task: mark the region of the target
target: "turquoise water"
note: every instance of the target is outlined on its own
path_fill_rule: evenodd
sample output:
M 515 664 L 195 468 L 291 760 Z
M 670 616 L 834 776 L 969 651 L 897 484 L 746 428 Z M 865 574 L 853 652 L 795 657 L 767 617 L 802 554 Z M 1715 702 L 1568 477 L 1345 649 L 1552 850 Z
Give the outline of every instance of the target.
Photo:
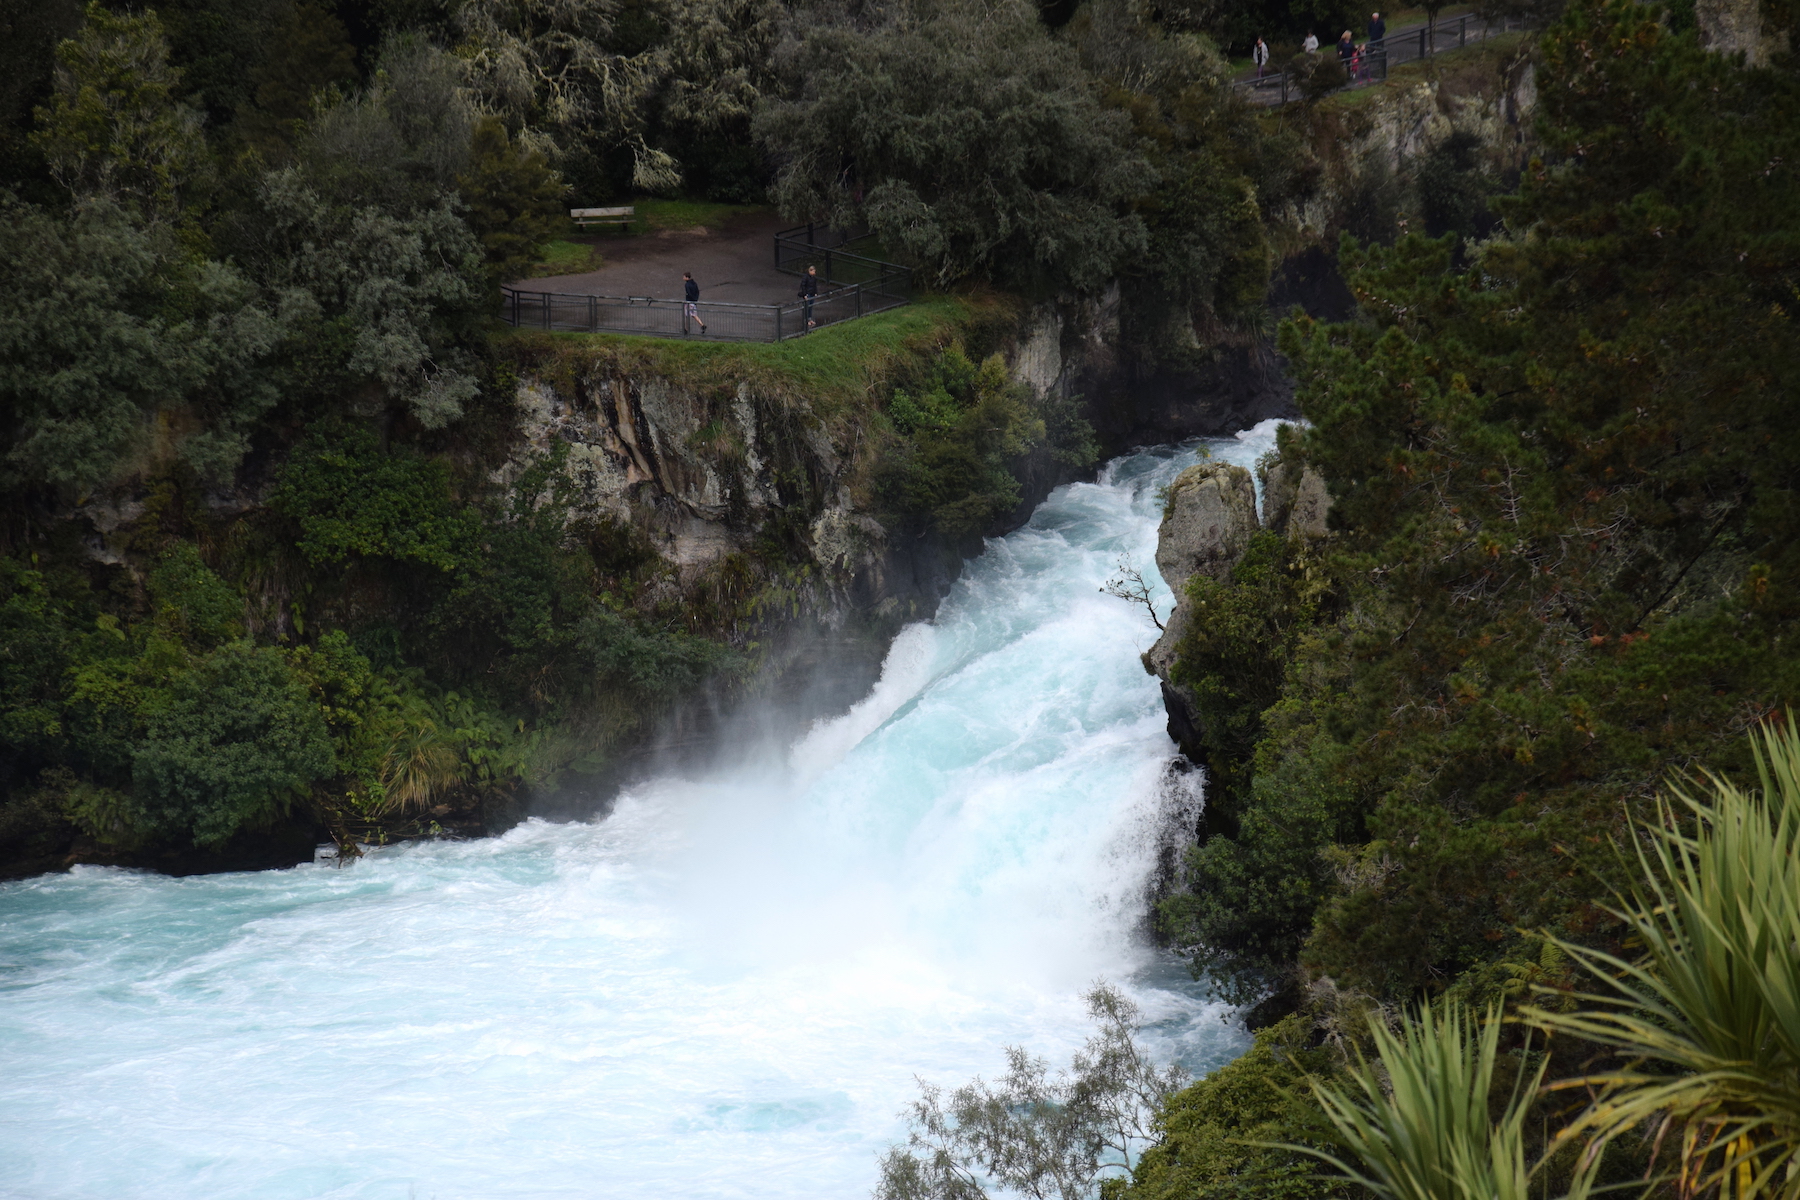
M 1153 579 L 1157 489 L 1201 450 L 1150 450 L 1112 462 L 1097 482 L 1059 488 L 1020 531 L 989 544 L 930 622 L 903 631 L 869 697 L 794 743 L 704 778 L 663 778 L 626 792 L 605 820 L 556 825 L 533 820 L 499 839 L 386 848 L 353 865 L 180 879 L 96 867 L 0 886 L 0 1196 L 40 1198 L 383 1197 L 843 1198 L 866 1196 L 918 1076 L 948 1085 L 1000 1071 L 1008 1042 L 1063 1061 L 1089 1032 L 1080 997 L 1097 978 L 1123 983 L 1143 1005 L 1153 1048 L 1201 1072 L 1240 1053 L 1246 1039 L 1185 975 L 1137 936 L 1159 839 L 1199 802 L 1193 776 L 1173 775 L 1157 686 L 1137 662 L 1156 634 L 1145 613 L 1098 591 L 1124 553 Z M 1246 465 L 1274 439 L 1268 423 L 1210 450 Z

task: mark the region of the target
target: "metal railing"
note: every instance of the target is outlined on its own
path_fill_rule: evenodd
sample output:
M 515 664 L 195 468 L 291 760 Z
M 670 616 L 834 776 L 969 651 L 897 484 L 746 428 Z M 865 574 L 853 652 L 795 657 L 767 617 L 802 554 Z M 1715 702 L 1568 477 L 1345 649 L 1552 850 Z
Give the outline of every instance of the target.
M 888 273 L 905 269 L 879 259 L 852 251 L 847 247 L 874 241 L 870 235 L 849 236 L 831 231 L 821 231 L 811 224 L 777 232 L 774 238 L 774 263 L 776 270 L 800 276 L 810 266 L 819 267 L 822 287 L 849 286 L 872 281 Z
M 1355 89 L 1387 79 L 1391 67 L 1458 50 L 1506 32 L 1524 28 L 1524 22 L 1514 17 L 1491 21 L 1469 14 L 1443 20 L 1357 46 L 1357 55 L 1343 65 L 1351 78 L 1338 91 Z M 1301 80 L 1288 71 L 1237 80 L 1231 86 L 1250 103 L 1265 106 L 1278 106 L 1302 97 Z M 1337 54 L 1336 43 L 1324 45 L 1316 52 L 1320 57 Z
M 780 304 L 750 304 L 701 300 L 691 305 L 678 299 L 541 292 L 502 286 L 502 316 L 510 325 L 564 332 L 609 332 L 703 340 L 778 342 L 819 328 L 905 305 L 911 298 L 909 269 L 842 249 L 856 239 L 816 235 L 809 225 L 775 235 L 775 266 L 786 274 L 801 275 L 809 264 L 820 267 L 820 293 L 811 300 L 800 298 Z

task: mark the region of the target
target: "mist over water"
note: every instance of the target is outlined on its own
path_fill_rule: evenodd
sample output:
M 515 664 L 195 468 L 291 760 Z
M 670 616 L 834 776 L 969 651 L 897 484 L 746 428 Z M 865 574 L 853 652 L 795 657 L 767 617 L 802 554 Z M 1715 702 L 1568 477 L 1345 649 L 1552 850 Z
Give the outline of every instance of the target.
M 391 847 L 351 866 L 177 879 L 95 867 L 0 887 L 0 1196 L 41 1198 L 380 1197 L 847 1198 L 866 1196 L 918 1075 L 948 1086 L 1001 1071 L 1008 1042 L 1063 1062 L 1090 1032 L 1080 996 L 1097 977 L 1124 984 L 1145 1009 L 1154 1048 L 1200 1073 L 1234 1057 L 1247 1041 L 1181 968 L 1142 942 L 1143 898 L 1171 819 L 1196 807 L 1195 777 L 1174 775 L 1157 684 L 1137 662 L 1156 634 L 1144 612 L 1097 590 L 1124 553 L 1153 581 L 1157 492 L 1199 449 L 1145 451 L 1110 463 L 1096 483 L 1065 486 L 967 569 L 935 620 L 903 631 L 868 697 L 798 740 L 702 778 L 663 778 L 627 791 L 607 818 L 586 824 L 529 822 L 499 839 Z M 1273 421 L 1209 449 L 1245 466 L 1273 444 Z

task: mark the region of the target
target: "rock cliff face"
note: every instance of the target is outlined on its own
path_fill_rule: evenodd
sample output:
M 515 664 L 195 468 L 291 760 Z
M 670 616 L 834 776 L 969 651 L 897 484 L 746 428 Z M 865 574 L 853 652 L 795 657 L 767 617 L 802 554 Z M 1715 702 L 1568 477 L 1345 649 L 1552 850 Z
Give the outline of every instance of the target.
M 867 511 L 876 444 L 868 423 L 766 380 L 749 377 L 721 387 L 679 381 L 655 366 L 599 350 L 554 372 L 522 373 L 515 398 L 521 439 L 513 456 L 493 479 L 508 484 L 544 453 L 560 452 L 581 513 L 612 520 L 643 533 L 680 580 L 695 579 L 733 555 L 750 553 L 774 525 L 804 544 L 815 590 L 814 606 L 834 621 L 855 613 L 900 621 L 928 615 L 960 566 L 960 554 L 928 538 L 897 541 Z M 1042 303 L 1023 313 L 1005 351 L 1012 378 L 1038 395 L 1083 396 L 1092 420 L 1114 433 L 1174 438 L 1234 431 L 1285 408 L 1194 394 L 1171 404 L 1149 428 L 1136 420 L 1138 393 L 1118 357 L 1117 289 L 1092 300 Z M 1027 495 L 1016 517 L 1023 522 L 1042 495 Z
M 1171 677 L 1179 645 L 1187 633 L 1193 607 L 1185 601 L 1188 582 L 1197 574 L 1221 581 L 1227 580 L 1259 526 L 1254 488 L 1248 470 L 1230 464 L 1200 463 L 1183 471 L 1170 486 L 1158 535 L 1157 567 L 1178 599 L 1159 640 L 1142 656 L 1146 670 L 1160 678 L 1171 738 L 1197 762 L 1198 731 L 1191 698 Z
M 1322 478 L 1311 467 L 1278 458 L 1259 467 L 1263 490 L 1263 526 L 1285 536 L 1313 539 L 1325 536 L 1328 530 L 1327 521 L 1331 500 Z
M 1142 656 L 1146 672 L 1159 677 L 1171 736 L 1189 759 L 1204 766 L 1196 705 L 1172 675 L 1179 648 L 1196 616 L 1186 594 L 1188 584 L 1197 574 L 1224 583 L 1247 550 L 1251 537 L 1260 529 L 1309 540 L 1326 536 L 1330 498 L 1319 475 L 1309 467 L 1277 458 L 1258 467 L 1264 489 L 1261 519 L 1248 470 L 1227 464 L 1202 463 L 1184 470 L 1171 485 L 1158 535 L 1157 566 L 1178 600 L 1158 641 Z
M 1405 199 L 1417 167 L 1433 151 L 1460 133 L 1479 147 L 1486 167 L 1501 178 L 1523 167 L 1532 148 L 1532 127 L 1537 100 L 1534 68 L 1523 47 L 1500 41 L 1491 49 L 1478 48 L 1435 61 L 1433 72 L 1423 76 L 1398 73 L 1386 83 L 1329 101 L 1301 114 L 1318 183 L 1307 194 L 1274 216 L 1299 246 L 1334 243 L 1339 232 L 1347 228 L 1362 238 L 1391 238 L 1399 211 L 1413 207 Z
M 1782 27 L 1764 0 L 1696 0 L 1695 13 L 1702 41 L 1708 48 L 1723 53 L 1743 53 L 1748 66 L 1758 67 L 1767 65 L 1771 57 L 1790 50 L 1791 31 Z

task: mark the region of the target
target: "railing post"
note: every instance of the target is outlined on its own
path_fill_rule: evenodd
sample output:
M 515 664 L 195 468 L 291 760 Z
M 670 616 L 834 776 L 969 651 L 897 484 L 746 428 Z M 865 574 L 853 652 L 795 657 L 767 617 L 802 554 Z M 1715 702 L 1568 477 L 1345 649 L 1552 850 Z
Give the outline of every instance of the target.
M 856 300 L 856 314 L 859 318 L 863 313 L 863 298 L 862 293 L 863 285 L 859 284 L 855 286 Z
M 1459 49 L 1466 46 L 1467 16 L 1465 15 L 1459 22 Z
M 553 330 L 553 315 L 550 293 L 542 293 L 543 328 L 547 330 Z
M 825 283 L 829 287 L 832 280 L 832 251 L 828 248 L 825 252 Z
M 1284 105 L 1288 102 L 1288 74 L 1284 71 L 1281 75 L 1281 104 Z
M 782 306 L 778 304 L 773 306 L 775 319 L 774 324 L 774 336 L 773 341 L 778 344 L 781 339 L 782 331 Z
M 1426 47 L 1427 43 L 1427 35 L 1428 25 L 1421 27 L 1419 34 L 1419 59 L 1424 59 L 1428 56 Z
M 598 332 L 598 298 L 591 295 L 588 299 L 589 321 L 589 333 Z

